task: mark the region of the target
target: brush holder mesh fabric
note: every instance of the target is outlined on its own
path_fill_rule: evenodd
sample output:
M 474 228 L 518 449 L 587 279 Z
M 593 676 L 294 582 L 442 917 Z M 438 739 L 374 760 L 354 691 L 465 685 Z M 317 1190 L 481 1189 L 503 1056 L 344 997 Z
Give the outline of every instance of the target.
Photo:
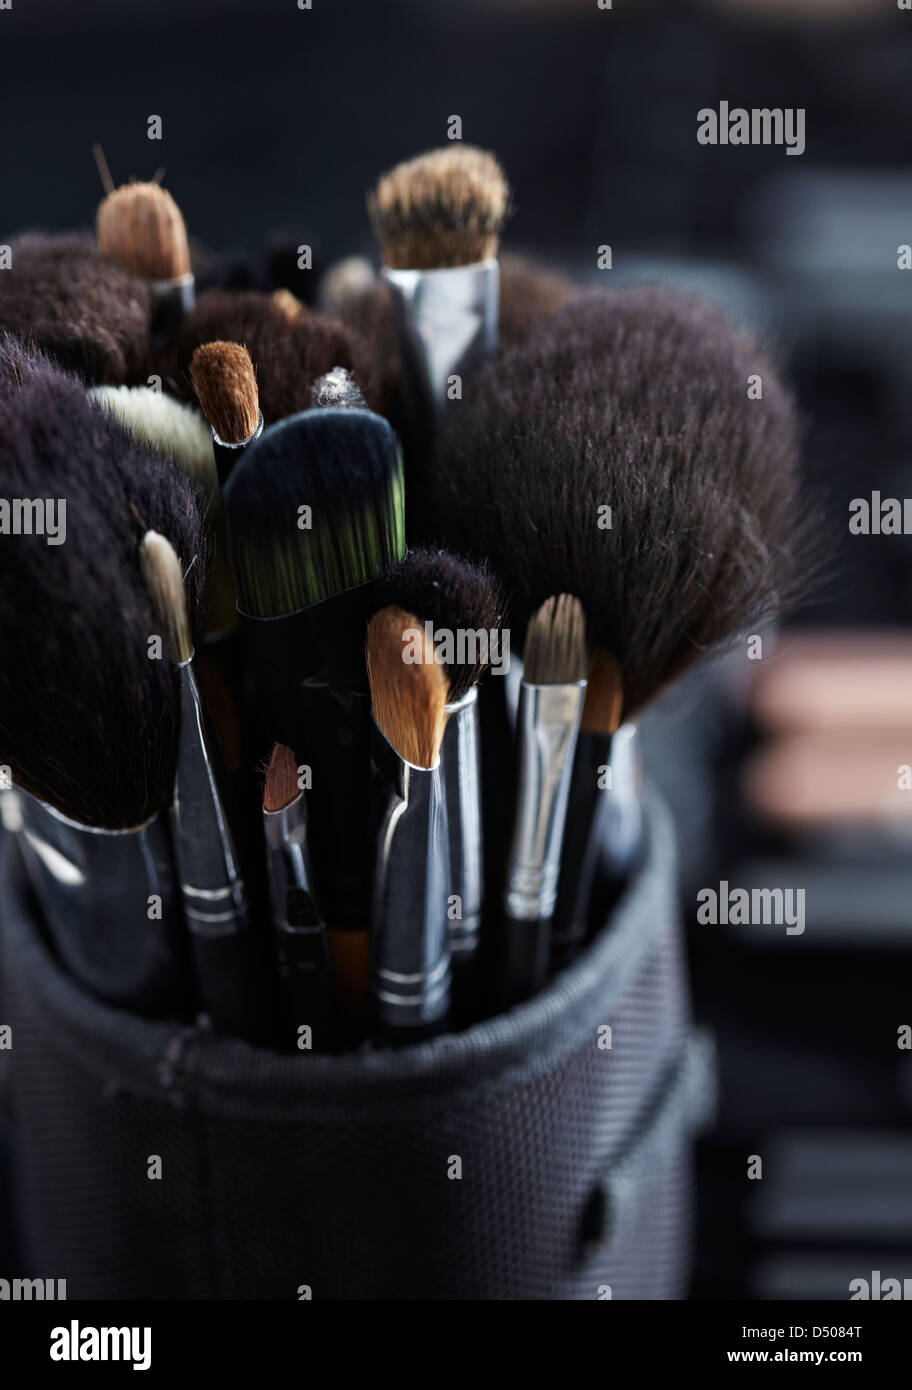
M 99 1004 L 65 976 L 48 951 L 8 852 L 0 1019 L 13 1025 L 10 1067 L 14 1205 L 23 1273 L 66 1279 L 68 1298 L 273 1299 L 669 1299 L 686 1295 L 692 1198 L 691 1140 L 711 1106 L 712 1068 L 708 1045 L 691 1027 L 677 906 L 672 830 L 663 804 L 649 800 L 646 860 L 595 942 L 533 1001 L 467 1031 L 402 1049 L 332 1057 L 306 1053 L 280 1056 L 187 1027 L 147 1022 Z

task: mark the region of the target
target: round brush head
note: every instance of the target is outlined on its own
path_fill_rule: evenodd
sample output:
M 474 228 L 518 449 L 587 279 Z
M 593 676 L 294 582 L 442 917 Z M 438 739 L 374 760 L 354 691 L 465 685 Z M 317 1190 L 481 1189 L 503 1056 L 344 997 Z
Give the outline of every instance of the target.
M 583 602 L 591 644 L 613 653 L 621 665 L 625 716 L 639 709 L 699 657 L 776 612 L 795 574 L 798 436 L 793 403 L 755 342 L 712 306 L 665 289 L 639 287 L 577 296 L 543 324 L 530 340 L 501 354 L 474 381 L 472 410 L 448 410 L 437 478 L 437 524 L 448 540 L 469 553 L 489 556 L 503 577 L 515 611 L 522 620 L 553 593 L 572 592 Z M 763 399 L 748 399 L 749 377 L 762 378 Z
M 424 270 L 474 264 L 497 255 L 499 238 L 509 208 L 509 188 L 503 171 L 494 155 L 459 141 L 397 165 L 380 179 L 368 202 L 372 224 L 388 268 Z
M 97 237 L 102 255 L 121 266 L 130 274 L 147 281 L 164 282 L 184 277 L 190 273 L 191 267 L 188 239 L 183 217 L 172 195 L 157 183 L 136 181 L 117 188 L 103 199 L 97 211 Z
M 176 690 L 165 652 L 156 660 L 149 639 L 161 631 L 141 577 L 139 541 L 150 526 L 170 539 L 185 571 L 190 622 L 198 626 L 204 575 L 201 523 L 192 486 L 172 461 L 139 444 L 130 433 L 91 404 L 80 382 L 55 369 L 34 365 L 18 392 L 0 397 L 0 496 L 33 502 L 27 528 L 11 519 L 0 544 L 0 623 L 5 655 L 0 667 L 0 762 L 9 764 L 17 783 L 79 822 L 114 830 L 140 825 L 167 803 L 173 786 L 177 716 Z M 48 543 L 47 503 L 53 502 L 60 543 Z
M 453 660 L 444 662 L 449 685 L 449 701 L 457 704 L 481 678 L 490 660 L 490 637 L 501 625 L 503 605 L 498 583 L 485 565 L 471 563 L 442 549 L 418 548 L 409 550 L 403 561 L 383 575 L 378 586 L 377 608 L 392 605 L 416 615 L 422 624 L 431 622 L 435 632 L 449 633 Z M 477 638 L 483 633 L 486 640 L 472 640 L 471 635 Z
M 11 269 L 0 274 L 0 329 L 42 349 L 62 367 L 77 374 L 88 384 L 124 384 L 142 376 L 148 352 L 149 302 L 147 286 L 101 256 L 93 238 L 86 234 L 47 235 L 31 232 L 11 241 Z

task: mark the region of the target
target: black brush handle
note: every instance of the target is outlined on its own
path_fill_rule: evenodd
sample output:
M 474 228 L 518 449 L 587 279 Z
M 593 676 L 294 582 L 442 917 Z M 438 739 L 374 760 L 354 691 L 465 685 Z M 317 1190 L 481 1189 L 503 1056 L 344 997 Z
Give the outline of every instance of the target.
M 523 1002 L 541 989 L 547 981 L 551 948 L 552 918 L 519 920 L 507 918 L 505 924 L 501 978 L 501 1001 L 504 1008 Z

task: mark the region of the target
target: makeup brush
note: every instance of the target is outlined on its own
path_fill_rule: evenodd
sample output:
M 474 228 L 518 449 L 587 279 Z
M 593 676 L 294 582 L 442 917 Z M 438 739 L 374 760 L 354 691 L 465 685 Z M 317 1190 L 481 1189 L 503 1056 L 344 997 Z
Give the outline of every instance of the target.
M 14 357 L 19 388 L 0 397 L 0 493 L 7 497 L 47 499 L 24 533 L 5 534 L 0 545 L 0 625 L 6 658 L 0 667 L 0 756 L 23 791 L 23 853 L 56 950 L 74 978 L 107 1002 L 151 1016 L 183 1017 L 188 1005 L 180 906 L 164 816 L 174 775 L 178 713 L 175 687 L 165 663 L 150 660 L 147 637 L 156 624 L 139 571 L 136 546 L 144 516 L 168 532 L 191 568 L 188 596 L 192 622 L 199 618 L 204 566 L 200 520 L 192 488 L 172 462 L 140 446 L 131 435 L 90 405 L 82 383 L 53 367 L 34 350 L 19 353 L 7 338 L 0 345 L 0 378 Z
M 304 1024 L 311 1026 L 318 1041 L 322 1041 L 328 1010 L 328 946 L 325 926 L 315 904 L 307 838 L 307 820 L 303 792 L 298 783 L 298 769 L 293 752 L 285 745 L 275 744 L 266 772 L 263 797 L 263 821 L 267 853 L 267 865 L 280 985 L 289 1029 L 296 1029 Z
M 564 594 L 548 599 L 533 615 L 527 630 L 517 722 L 518 782 L 513 839 L 508 859 L 505 890 L 504 997 L 508 1005 L 524 1000 L 543 986 L 548 974 L 552 923 L 556 902 L 567 804 L 576 742 L 585 694 L 588 663 L 585 620 L 579 599 Z
M 446 399 L 452 375 L 462 375 L 497 346 L 499 275 L 497 259 L 499 237 L 508 209 L 510 189 L 494 155 L 458 142 L 400 164 L 382 177 L 368 200 L 371 221 L 383 254 L 383 275 L 392 293 L 400 344 L 407 445 L 427 448 L 432 441 L 438 412 Z
M 395 434 L 384 419 L 359 409 L 309 410 L 267 429 L 250 445 L 229 479 L 224 496 L 240 609 L 257 691 L 257 714 L 263 732 L 301 752 L 312 769 L 311 839 L 319 902 L 330 926 L 365 931 L 363 860 L 367 832 L 366 774 L 369 719 L 363 651 L 364 629 L 372 608 L 373 582 L 381 571 L 402 558 L 404 547 L 404 508 L 401 453 Z
M 243 345 L 234 342 L 216 341 L 201 345 L 195 351 L 190 361 L 189 372 L 192 385 L 211 429 L 219 482 L 222 487 L 243 450 L 263 431 L 263 416 L 260 409 L 255 370 L 249 353 Z
M 343 367 L 337 367 L 316 380 L 312 389 L 311 406 L 316 409 L 337 408 L 347 408 L 366 409 L 366 404 L 359 388 L 352 374 Z
M 551 963 L 554 971 L 570 963 L 586 940 L 591 918 L 604 917 L 610 905 L 609 889 L 624 882 L 636 864 L 642 844 L 641 769 L 638 727 L 632 722 L 621 724 L 623 692 L 617 658 L 602 649 L 596 649 L 589 675 L 571 781 L 557 903 L 552 934 Z
M 365 261 L 370 271 L 369 279 L 354 274 L 348 284 L 342 274 L 345 262 L 333 269 L 340 271 L 338 283 L 332 270 L 325 278 L 326 295 L 321 281 L 321 308 L 341 321 L 365 346 L 368 356 L 367 378 L 372 382 L 372 405 L 375 410 L 389 416 L 395 425 L 394 404 L 399 381 L 399 346 L 391 292 L 388 286 Z
M 243 342 L 256 366 L 259 405 L 267 426 L 310 407 L 313 384 L 317 378 L 339 365 L 353 372 L 370 406 L 374 404 L 370 378 L 371 351 L 349 328 L 335 320 L 305 309 L 296 318 L 290 318 L 286 309 L 273 295 L 250 291 L 241 293 L 213 291 L 200 296 L 195 308 L 182 325 L 173 349 L 160 363 L 161 375 L 174 380 L 177 391 L 182 391 L 196 348 L 214 341 Z
M 484 870 L 481 783 L 481 747 L 477 683 L 491 663 L 502 673 L 503 660 L 510 657 L 501 640 L 502 600 L 496 581 L 485 567 L 470 564 L 444 550 L 414 549 L 381 580 L 380 597 L 384 606 L 392 604 L 415 615 L 426 630 L 426 639 L 439 654 L 448 682 L 447 722 L 441 750 L 441 771 L 447 806 L 451 892 L 457 900 L 458 916 L 451 916 L 448 925 L 454 971 L 464 972 L 473 960 L 479 944 L 484 891 Z
M 147 285 L 101 257 L 93 237 L 82 233 L 55 235 L 31 233 L 10 240 L 11 267 L 0 275 L 0 329 L 41 348 L 63 368 L 78 374 L 87 384 L 123 384 L 141 377 L 148 354 L 149 296 Z
M 376 848 L 371 921 L 371 985 L 376 1022 L 382 1035 L 402 1042 L 429 1035 L 445 1026 L 450 997 L 450 968 L 447 931 L 447 909 L 450 890 L 445 801 L 438 762 L 447 718 L 448 682 L 418 619 L 398 608 L 388 606 L 372 618 L 367 630 L 366 655 L 372 714 L 371 808 Z
M 194 304 L 195 292 L 186 227 L 180 209 L 170 193 L 157 183 L 136 181 L 121 186 L 106 196 L 98 207 L 96 225 L 99 248 L 105 258 L 119 265 L 131 275 L 148 283 L 151 306 L 151 331 L 153 338 L 169 337 Z
M 141 569 L 164 637 L 166 658 L 176 667 L 179 688 L 180 722 L 174 794 L 171 815 L 185 917 L 191 939 L 202 1006 L 218 1031 L 249 1039 L 259 1037 L 263 1027 L 264 983 L 248 918 L 246 895 L 231 834 L 218 787 L 206 727 L 206 718 L 192 666 L 194 652 L 180 562 L 170 542 L 151 530 L 143 538 L 140 548 Z
M 288 289 L 283 288 L 272 291 L 271 296 L 273 304 L 282 311 L 286 318 L 293 321 L 301 316 L 306 310 L 304 303 Z

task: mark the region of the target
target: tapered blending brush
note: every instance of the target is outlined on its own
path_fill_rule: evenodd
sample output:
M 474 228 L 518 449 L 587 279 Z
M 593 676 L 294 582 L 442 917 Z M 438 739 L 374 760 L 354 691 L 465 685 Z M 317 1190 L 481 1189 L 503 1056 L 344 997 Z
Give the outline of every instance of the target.
M 260 409 L 255 370 L 249 352 L 240 343 L 216 341 L 201 345 L 195 350 L 189 366 L 190 379 L 203 411 L 211 427 L 219 482 L 222 487 L 243 450 L 263 431 L 263 416 Z
M 0 544 L 0 635 L 5 655 L 0 671 L 0 757 L 23 792 L 22 850 L 56 951 L 74 978 L 107 1002 L 151 1016 L 184 1017 L 189 1003 L 180 905 L 165 815 L 174 773 L 178 714 L 175 685 L 165 663 L 149 659 L 148 636 L 156 624 L 136 560 L 141 515 L 169 532 L 191 570 L 188 594 L 192 622 L 198 623 L 202 593 L 201 525 L 192 488 L 172 463 L 144 448 L 90 405 L 82 383 L 53 367 L 32 350 L 18 351 L 5 339 L 0 346 L 0 378 L 13 359 L 18 388 L 0 395 L 0 492 L 6 497 L 47 499 L 25 528 L 5 533 Z
M 364 630 L 372 607 L 373 579 L 404 554 L 404 506 L 401 451 L 388 422 L 362 409 L 309 410 L 267 429 L 249 447 L 228 480 L 224 496 L 240 609 L 257 691 L 256 712 L 265 733 L 300 752 L 312 770 L 312 788 L 308 794 L 314 866 L 321 908 L 331 928 L 346 928 L 363 938 L 365 925 L 363 862 L 367 831 L 366 767 L 369 720 L 363 650 Z M 343 949 L 363 952 L 364 939 L 340 943 Z
M 143 538 L 140 549 L 141 568 L 164 638 L 166 655 L 176 668 L 179 688 L 180 722 L 173 802 L 171 813 L 184 913 L 191 940 L 202 1006 L 218 1031 L 253 1039 L 263 1031 L 264 984 L 248 915 L 245 889 L 217 782 L 206 727 L 206 718 L 192 666 L 194 651 L 187 610 L 182 569 L 174 549 L 165 538 L 150 530 Z
M 86 384 L 125 384 L 141 378 L 147 360 L 150 316 L 148 287 L 141 281 L 102 257 L 92 236 L 80 232 L 57 235 L 29 233 L 10 240 L 10 268 L 0 275 L 0 332 L 8 332 L 42 349 L 63 368 L 78 374 Z
M 193 308 L 195 292 L 186 227 L 180 209 L 170 194 L 157 183 L 138 181 L 123 185 L 106 196 L 99 205 L 96 222 L 98 242 L 102 255 L 148 285 L 151 305 L 151 331 L 153 340 L 171 336 L 183 317 Z
M 447 806 L 451 891 L 457 911 L 449 913 L 448 932 L 454 971 L 464 972 L 475 958 L 480 942 L 484 888 L 484 868 L 481 783 L 481 743 L 477 684 L 489 666 L 502 655 L 501 639 L 502 601 L 496 581 L 485 567 L 468 563 L 440 549 L 411 549 L 401 564 L 384 576 L 380 588 L 381 599 L 415 615 L 433 646 L 439 639 L 439 653 L 448 681 L 447 723 L 441 750 L 441 771 Z
M 446 724 L 449 689 L 446 674 L 416 617 L 392 605 L 375 614 L 368 626 L 366 648 L 372 719 L 371 768 L 371 821 L 376 845 L 371 922 L 371 990 L 376 1023 L 382 1036 L 407 1042 L 444 1028 L 451 1003 L 447 914 L 450 891 L 445 799 L 440 774 L 440 751 Z
M 585 694 L 588 663 L 585 619 L 578 599 L 565 594 L 548 599 L 532 617 L 527 632 L 517 721 L 518 781 L 513 837 L 507 864 L 504 905 L 504 1001 L 511 1004 L 527 998 L 543 985 L 547 977 L 567 805 L 576 743 Z
M 212 291 L 200 296 L 195 308 L 182 325 L 172 351 L 164 356 L 158 368 L 180 393 L 189 377 L 190 363 L 198 347 L 218 340 L 244 344 L 255 366 L 259 405 L 267 426 L 309 408 L 314 381 L 338 365 L 352 371 L 372 409 L 375 404 L 370 376 L 372 357 L 369 347 L 354 333 L 339 321 L 305 309 L 295 317 L 290 317 L 285 306 L 272 295 L 251 291 L 239 293 Z
M 263 818 L 267 855 L 267 866 L 279 979 L 287 1025 L 295 1031 L 304 1024 L 314 1030 L 318 1046 L 323 1039 L 327 1021 L 329 972 L 327 933 L 315 903 L 308 845 L 306 810 L 295 757 L 290 748 L 276 743 L 267 768 L 263 796 Z
M 383 274 L 392 294 L 399 336 L 407 447 L 427 450 L 432 444 L 438 418 L 454 375 L 461 375 L 494 351 L 497 341 L 499 274 L 497 258 L 499 237 L 509 206 L 509 187 L 497 161 L 490 153 L 456 142 L 401 164 L 383 176 L 369 199 L 370 217 L 383 254 Z

